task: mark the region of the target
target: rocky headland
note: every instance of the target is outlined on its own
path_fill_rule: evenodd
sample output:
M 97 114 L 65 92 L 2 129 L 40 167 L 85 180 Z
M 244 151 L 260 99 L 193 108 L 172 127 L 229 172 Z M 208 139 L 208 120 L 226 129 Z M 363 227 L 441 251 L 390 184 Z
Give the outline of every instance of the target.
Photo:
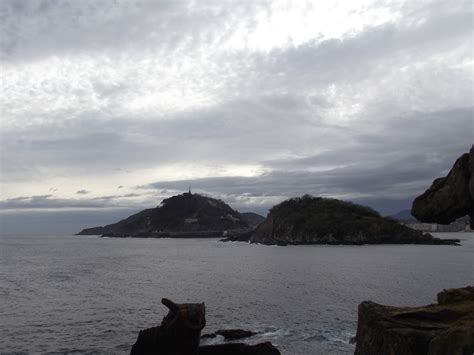
M 448 289 L 437 294 L 438 304 L 416 307 L 398 307 L 386 306 L 368 301 L 362 302 L 358 309 L 358 323 L 355 355 L 386 355 L 393 354 L 416 355 L 470 355 L 474 353 L 474 286 L 457 289 Z
M 407 227 L 390 218 L 385 218 L 371 208 L 335 199 L 316 197 L 306 195 L 300 198 L 293 198 L 282 202 L 272 208 L 264 221 L 251 233 L 246 241 L 270 245 L 323 244 L 353 244 L 357 245 L 368 244 L 456 244 L 460 241 L 456 239 L 448 240 L 442 240 L 425 233 Z M 243 240 L 231 236 L 227 240 Z
M 163 200 L 160 205 L 154 208 L 144 210 L 116 223 L 104 226 L 85 229 L 76 235 L 99 235 L 107 237 L 126 237 L 159 238 L 171 237 L 178 238 L 218 238 L 229 233 L 236 236 L 248 233 L 252 228 L 252 222 L 256 217 L 252 215 L 242 215 L 220 200 L 203 196 L 199 194 L 185 193 Z
M 456 161 L 447 176 L 435 179 L 430 187 L 422 194 L 415 199 L 413 203 L 411 213 L 415 217 L 420 221 L 428 223 L 448 224 L 463 216 L 470 216 L 470 221 L 471 229 L 474 229 L 474 146 L 472 146 L 469 153 L 462 154 Z

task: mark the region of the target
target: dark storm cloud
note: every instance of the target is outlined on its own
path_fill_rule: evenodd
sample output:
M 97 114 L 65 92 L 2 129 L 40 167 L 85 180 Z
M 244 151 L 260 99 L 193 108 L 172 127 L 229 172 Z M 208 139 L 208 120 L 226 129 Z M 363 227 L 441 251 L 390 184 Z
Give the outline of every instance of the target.
M 326 171 L 312 171 L 304 170 L 282 171 L 277 170 L 254 177 L 220 177 L 158 182 L 140 187 L 138 188 L 168 189 L 185 191 L 188 186 L 192 186 L 194 190 L 200 190 L 210 194 L 244 196 L 250 197 L 269 196 L 287 197 L 298 196 L 308 193 L 315 195 L 329 195 L 378 196 L 391 197 L 400 195 L 403 190 L 402 196 L 411 195 L 422 190 L 435 174 L 446 167 L 446 162 L 437 162 L 427 165 L 425 157 L 415 156 L 407 159 L 396 161 L 389 164 L 380 164 L 375 167 L 369 167 L 363 162 L 358 162 L 348 167 L 333 169 Z
M 473 121 L 474 113 L 474 108 L 470 107 L 444 111 L 427 113 L 418 112 L 403 116 L 393 117 L 385 123 L 381 129 L 371 134 L 354 126 L 350 132 L 350 139 L 346 140 L 336 141 L 332 149 L 327 149 L 314 155 L 309 155 L 301 158 L 270 160 L 265 162 L 267 166 L 277 169 L 299 169 L 307 167 L 351 165 L 357 165 L 364 167 L 376 166 L 382 163 L 390 163 L 395 166 L 403 162 L 407 167 L 420 165 L 419 168 L 429 168 L 433 161 L 439 163 L 446 169 L 462 152 L 466 152 L 474 140 L 473 133 L 474 125 Z M 429 171 L 434 174 L 437 171 Z

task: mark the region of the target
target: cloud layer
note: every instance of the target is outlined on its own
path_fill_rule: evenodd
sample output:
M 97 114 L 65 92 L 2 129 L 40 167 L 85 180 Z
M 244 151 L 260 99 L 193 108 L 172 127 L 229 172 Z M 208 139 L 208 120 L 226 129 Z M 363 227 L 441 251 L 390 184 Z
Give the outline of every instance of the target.
M 388 213 L 408 207 L 411 199 L 426 188 L 434 178 L 446 173 L 456 158 L 473 144 L 473 10 L 471 2 L 407 2 L 385 3 L 370 1 L 331 3 L 261 1 L 257 2 L 29 1 L 4 1 L 0 5 L 1 114 L 0 158 L 3 214 L 27 211 L 141 208 L 157 205 L 160 199 L 192 186 L 197 191 L 221 197 L 235 207 L 264 213 L 267 207 L 287 197 L 308 193 L 356 200 Z

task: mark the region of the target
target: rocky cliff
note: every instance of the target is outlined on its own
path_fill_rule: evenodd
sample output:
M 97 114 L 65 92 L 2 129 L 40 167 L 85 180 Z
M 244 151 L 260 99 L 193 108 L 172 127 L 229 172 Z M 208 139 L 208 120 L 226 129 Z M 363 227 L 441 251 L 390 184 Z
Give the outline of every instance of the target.
M 248 225 L 239 213 L 220 200 L 207 197 L 197 194 L 185 193 L 164 200 L 155 208 L 144 210 L 117 223 L 99 227 L 85 229 L 77 235 L 102 235 L 114 237 L 190 237 L 194 236 L 201 237 L 220 237 L 225 230 L 248 230 Z
M 358 325 L 356 339 L 357 345 L 354 355 L 389 355 L 393 354 L 416 355 L 470 355 L 474 353 L 474 287 L 465 287 L 467 288 L 445 290 L 438 294 L 438 304 L 412 308 L 408 307 L 400 307 L 384 306 L 368 301 L 361 303 L 358 309 Z
M 307 195 L 300 198 L 289 199 L 273 207 L 264 222 L 260 224 L 251 236 L 250 241 L 255 243 L 284 245 L 289 244 L 424 244 L 455 244 L 456 240 L 442 240 L 404 226 L 389 218 L 382 217 L 375 211 L 370 208 L 334 199 L 315 197 Z
M 416 198 L 413 203 L 411 212 L 414 217 L 423 222 L 431 223 L 448 224 L 454 221 L 458 218 L 468 215 L 470 219 L 471 228 L 474 228 L 474 145 L 469 152 L 462 155 L 456 161 L 447 176 L 439 178 L 433 181 L 432 185 L 421 195 Z

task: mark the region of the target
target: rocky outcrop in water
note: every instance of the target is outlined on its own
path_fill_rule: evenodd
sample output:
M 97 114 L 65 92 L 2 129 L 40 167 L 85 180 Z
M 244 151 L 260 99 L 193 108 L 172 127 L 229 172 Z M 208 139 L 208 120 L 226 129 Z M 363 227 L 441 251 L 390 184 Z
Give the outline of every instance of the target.
M 282 355 L 270 342 L 261 343 L 252 345 L 241 343 L 222 344 L 216 345 L 211 345 L 203 346 L 199 347 L 199 355 Z
M 140 331 L 136 342 L 131 349 L 131 355 L 142 355 L 146 354 L 161 355 L 259 355 L 281 355 L 279 351 L 269 342 L 251 345 L 241 343 L 223 344 L 199 346 L 200 338 L 200 333 L 206 324 L 205 315 L 205 307 L 204 303 L 192 304 L 177 304 L 167 299 L 162 299 L 162 303 L 169 309 L 169 313 L 163 320 L 160 326 L 147 329 Z M 229 338 L 236 339 L 251 336 L 252 332 L 235 329 L 219 331 L 215 333 Z
M 177 304 L 167 299 L 162 299 L 162 303 L 169 309 L 169 313 L 163 320 L 160 326 L 147 329 L 140 331 L 136 342 L 131 349 L 131 355 L 158 354 L 182 354 L 197 355 L 200 339 L 200 333 L 206 324 L 205 317 L 205 307 L 204 303 L 194 304 Z
M 219 335 L 223 337 L 226 340 L 232 340 L 248 338 L 258 334 L 257 332 L 249 331 L 250 330 L 236 329 L 222 329 L 224 330 L 219 330 L 213 333 L 209 333 L 201 336 L 201 339 L 210 338 L 214 338 Z
M 250 237 L 249 242 L 274 245 L 311 244 L 456 244 L 460 240 L 441 240 L 423 232 L 414 230 L 402 225 L 390 218 L 385 218 L 371 208 L 339 200 L 306 195 L 300 198 L 289 199 L 273 207 L 264 222 L 260 224 Z
M 99 227 L 85 229 L 77 235 L 100 235 L 110 237 L 127 237 L 160 238 L 166 237 L 177 238 L 202 237 L 215 238 L 221 237 L 225 231 L 244 232 L 251 228 L 240 214 L 222 201 L 197 194 L 185 193 L 164 200 L 155 208 L 144 210 L 117 223 Z
M 423 222 L 431 223 L 448 224 L 463 216 L 470 215 L 470 220 L 471 228 L 474 229 L 474 146 L 470 149 L 470 153 L 466 153 L 457 159 L 447 176 L 434 180 L 431 186 L 421 195 L 416 198 L 413 203 L 411 212 L 414 217 Z
M 465 287 L 467 288 L 444 290 L 438 294 L 438 304 L 419 307 L 400 307 L 384 306 L 370 301 L 362 302 L 358 309 L 358 325 L 356 339 L 357 345 L 354 355 L 390 355 L 394 354 L 415 355 L 470 355 L 474 353 L 474 287 Z

